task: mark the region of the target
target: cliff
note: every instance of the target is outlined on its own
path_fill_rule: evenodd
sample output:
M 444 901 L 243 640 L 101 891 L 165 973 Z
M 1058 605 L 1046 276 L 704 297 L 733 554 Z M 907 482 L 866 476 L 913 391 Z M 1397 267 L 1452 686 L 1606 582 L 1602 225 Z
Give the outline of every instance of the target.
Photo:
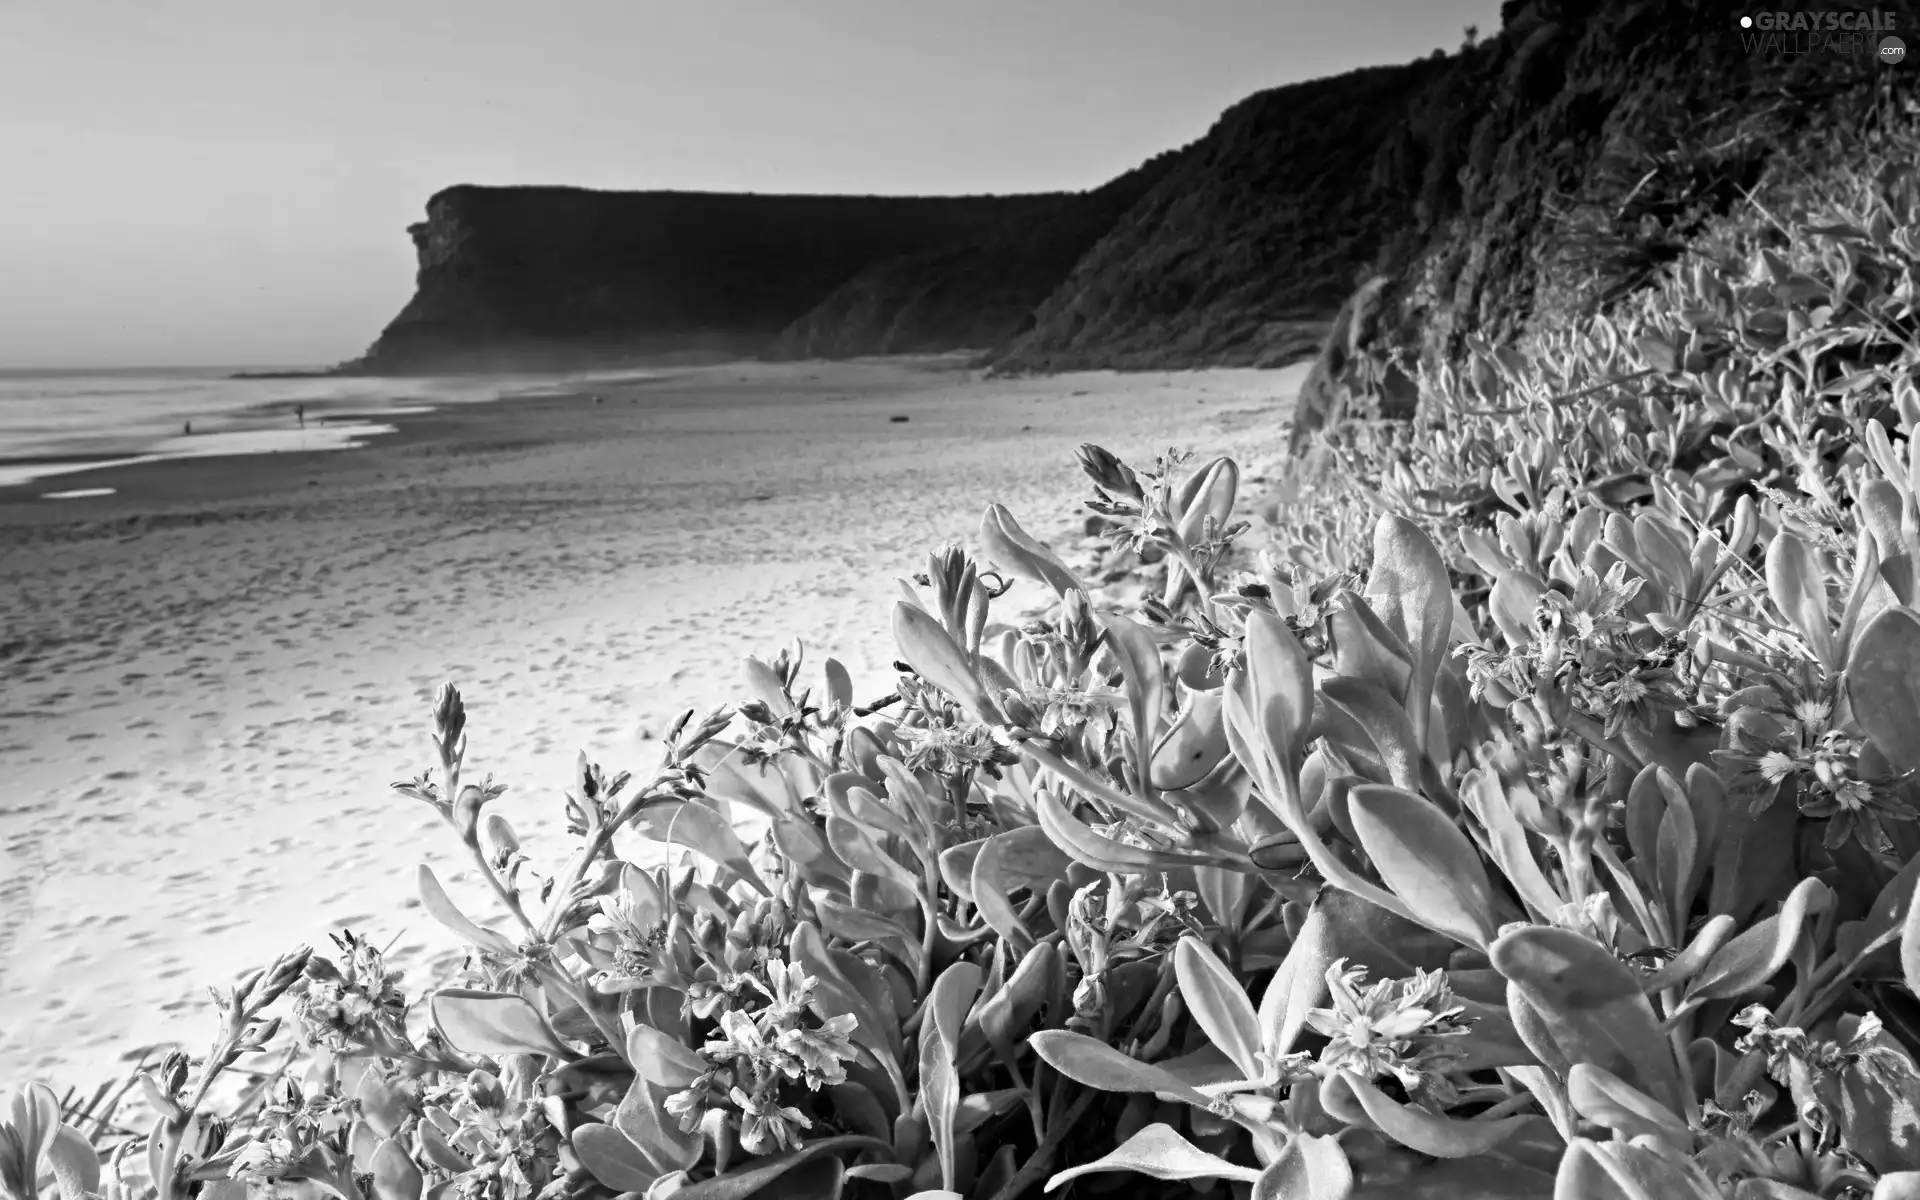
M 1002 370 L 1274 365 L 1322 354 L 1305 396 L 1303 429 L 1360 395 L 1392 414 L 1411 410 L 1413 364 L 1454 356 L 1471 336 L 1519 337 L 1546 317 L 1599 306 L 1647 282 L 1709 216 L 1724 211 L 1821 120 L 1859 120 L 1912 94 L 1914 68 L 1825 53 L 1787 55 L 1746 44 L 1732 0 L 1508 0 L 1496 35 L 1458 52 L 1265 90 L 1230 108 L 1203 137 L 1085 193 L 949 199 L 587 192 L 560 188 L 454 188 L 435 196 L 414 235 L 421 259 L 419 291 L 359 367 L 400 370 L 539 365 L 694 349 L 790 358 L 980 348 Z M 1912 29 L 1911 2 L 1889 6 Z
M 615 193 L 569 188 L 455 186 L 429 199 L 426 220 L 409 228 L 419 257 L 416 294 L 351 370 L 390 373 L 527 369 L 585 365 L 689 350 L 751 355 L 859 270 L 884 260 L 979 240 L 992 230 L 1055 213 L 1070 197 L 1059 195 L 929 198 L 731 194 L 679 192 Z
M 1297 321 L 1332 326 L 1308 392 L 1309 410 L 1332 408 L 1339 389 L 1362 393 L 1390 414 L 1411 410 L 1413 364 L 1455 357 L 1471 335 L 1508 340 L 1568 311 L 1593 310 L 1647 283 L 1711 215 L 1727 211 L 1800 136 L 1827 120 L 1864 120 L 1883 90 L 1911 91 L 1911 74 L 1862 54 L 1780 53 L 1741 37 L 1739 4 L 1718 0 L 1508 0 L 1496 35 L 1456 54 L 1271 90 L 1240 103 L 1086 255 L 1039 311 L 1035 327 L 998 359 L 1008 369 L 1266 364 L 1298 357 Z
M 1420 160 L 1401 149 L 1403 132 L 1454 65 L 1442 57 L 1399 66 L 1368 69 L 1265 91 L 1236 104 L 1094 245 L 1036 313 L 1035 326 L 1001 357 L 999 365 L 1012 369 L 1280 364 L 1311 353 L 1326 325 L 1390 239 L 1413 223 Z
M 797 358 L 942 351 L 960 348 L 996 350 L 1033 325 L 1035 310 L 1066 281 L 1077 262 L 1139 199 L 1183 162 L 1185 151 L 1169 151 L 1091 192 L 1060 197 L 1052 207 L 1017 220 L 982 228 L 977 238 L 881 262 L 855 275 L 782 332 L 767 351 L 767 358 Z
M 1915 94 L 1913 72 L 1874 61 L 1872 35 L 1848 54 L 1803 38 L 1788 53 L 1743 34 L 1737 22 L 1746 6 L 1726 0 L 1509 0 L 1499 35 L 1462 60 L 1421 109 L 1427 118 L 1400 135 L 1410 156 L 1426 159 L 1414 236 L 1384 249 L 1374 269 L 1388 278 L 1369 340 L 1372 361 L 1435 362 L 1456 357 L 1471 337 L 1507 342 L 1569 315 L 1596 311 L 1651 282 L 1660 268 L 1682 256 L 1707 221 L 1739 204 L 1771 171 L 1800 168 L 1817 175 L 1821 127 L 1882 119 Z M 1913 4 L 1875 5 L 1909 31 L 1915 26 Z

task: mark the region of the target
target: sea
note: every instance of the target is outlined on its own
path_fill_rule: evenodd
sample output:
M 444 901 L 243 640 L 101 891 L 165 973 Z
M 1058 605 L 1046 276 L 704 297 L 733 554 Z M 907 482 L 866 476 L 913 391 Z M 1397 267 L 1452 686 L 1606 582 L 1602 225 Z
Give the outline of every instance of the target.
M 0 487 L 13 487 L 99 467 L 164 459 L 284 451 L 346 449 L 394 429 L 387 419 L 453 404 L 550 391 L 601 381 L 631 381 L 649 374 L 631 371 L 511 376 L 234 378 L 239 368 L 169 368 L 165 369 L 0 370 Z M 49 481 L 46 497 L 54 499 L 100 494 L 97 489 L 62 491 Z

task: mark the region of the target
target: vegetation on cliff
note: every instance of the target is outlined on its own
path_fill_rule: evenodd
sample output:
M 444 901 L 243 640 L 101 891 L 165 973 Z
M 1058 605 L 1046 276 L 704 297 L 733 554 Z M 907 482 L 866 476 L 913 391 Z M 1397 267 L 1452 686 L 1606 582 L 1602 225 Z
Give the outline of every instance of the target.
M 1141 368 L 1224 364 L 1277 366 L 1312 353 L 1332 316 L 1397 232 L 1413 225 L 1420 160 L 1394 157 L 1431 93 L 1458 65 L 1443 58 L 1365 70 L 1265 91 L 1235 106 L 1086 254 L 1037 312 L 1035 326 L 997 361 L 1007 369 Z
M 1747 226 L 1771 203 L 1805 193 L 1811 183 L 1845 165 L 1836 158 L 1853 132 L 1904 122 L 1915 90 L 1913 76 L 1861 55 L 1757 53 L 1738 36 L 1737 6 L 1706 0 L 1597 4 L 1568 0 L 1514 0 L 1500 34 L 1461 58 L 1390 152 L 1396 162 L 1423 162 L 1414 224 L 1380 250 L 1369 284 L 1351 298 L 1340 336 L 1327 342 L 1301 399 L 1295 444 L 1350 407 L 1402 418 L 1413 414 L 1416 398 L 1409 372 L 1458 361 L 1469 345 L 1496 344 L 1591 317 L 1631 299 L 1723 216 L 1740 213 Z

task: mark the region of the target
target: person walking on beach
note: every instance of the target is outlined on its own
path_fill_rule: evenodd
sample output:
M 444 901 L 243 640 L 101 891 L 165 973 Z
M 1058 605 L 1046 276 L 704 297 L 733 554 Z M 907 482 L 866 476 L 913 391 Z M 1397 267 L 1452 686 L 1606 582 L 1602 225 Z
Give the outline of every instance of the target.
M 304 429 L 304 404 L 296 404 L 296 417 L 300 428 Z

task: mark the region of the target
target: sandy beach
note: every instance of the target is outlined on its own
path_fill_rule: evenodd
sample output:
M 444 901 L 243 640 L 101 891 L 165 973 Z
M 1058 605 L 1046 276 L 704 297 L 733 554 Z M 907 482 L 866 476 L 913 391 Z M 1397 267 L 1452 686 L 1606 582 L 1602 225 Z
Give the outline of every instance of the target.
M 439 682 L 454 679 L 468 697 L 471 769 L 512 785 L 500 805 L 539 860 L 564 848 L 561 796 L 578 750 L 611 769 L 647 770 L 676 712 L 738 699 L 742 655 L 769 657 L 797 635 L 815 672 L 825 654 L 843 659 L 867 699 L 885 692 L 893 651 L 885 629 L 895 585 L 945 539 L 971 544 L 983 505 L 996 499 L 1065 551 L 1083 540 L 1076 444 L 1094 439 L 1132 460 L 1170 447 L 1236 455 L 1254 480 L 1282 454 L 1279 426 L 1305 368 L 987 380 L 949 360 L 700 367 L 598 392 L 457 406 L 395 420 L 399 429 L 362 449 L 145 464 L 0 491 L 0 1032 L 0 1085 L 35 1077 L 86 1086 L 123 1070 L 122 1053 L 176 1038 L 196 1048 L 211 1034 L 205 989 L 300 942 L 321 946 L 342 926 L 394 944 L 398 961 L 427 974 L 453 943 L 412 901 L 414 865 L 429 862 L 468 910 L 491 918 L 450 837 L 427 808 L 388 789 L 431 764 L 426 705 Z M 62 502 L 38 498 L 51 487 L 114 493 Z

